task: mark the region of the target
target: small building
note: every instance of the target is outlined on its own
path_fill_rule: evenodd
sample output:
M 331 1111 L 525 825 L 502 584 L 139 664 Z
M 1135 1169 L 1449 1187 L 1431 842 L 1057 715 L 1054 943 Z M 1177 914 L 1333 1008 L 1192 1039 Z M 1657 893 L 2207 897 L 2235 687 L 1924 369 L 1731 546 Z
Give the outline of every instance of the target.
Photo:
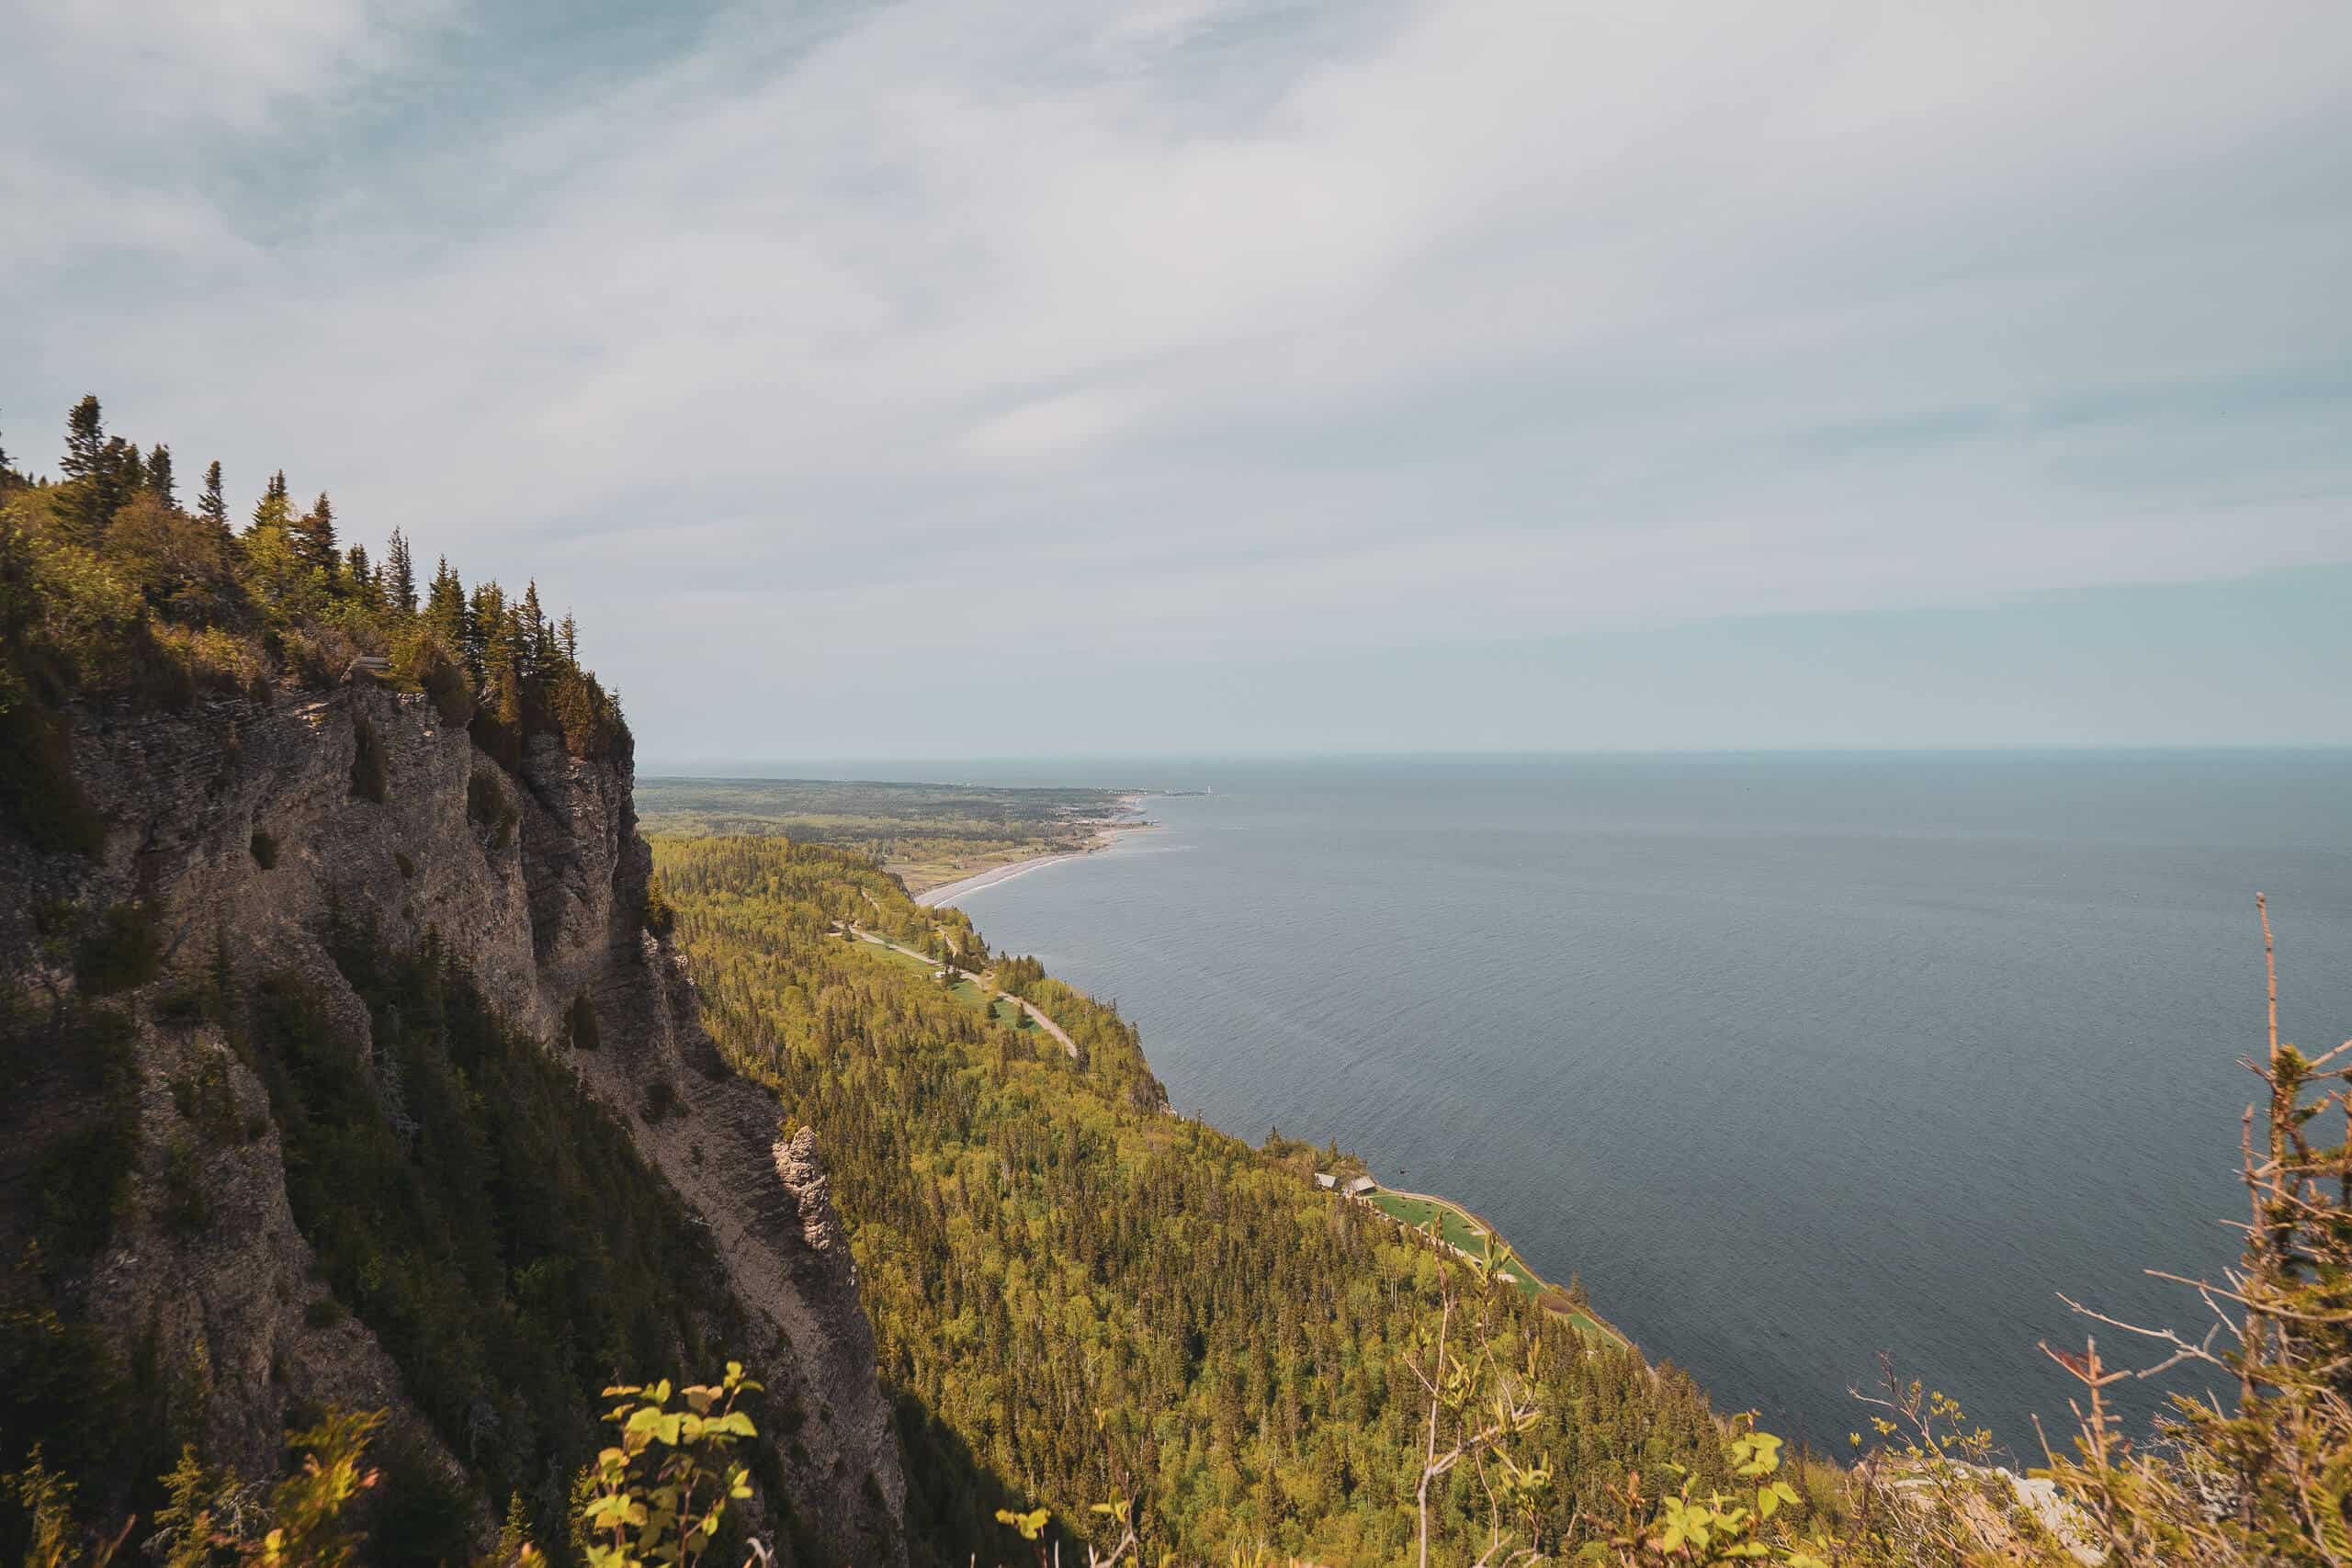
M 1334 1175 L 1325 1172 L 1317 1172 L 1314 1179 L 1317 1187 L 1326 1190 L 1334 1190 L 1337 1186 L 1337 1179 Z
M 1377 1190 L 1378 1185 L 1375 1180 L 1368 1176 L 1360 1176 L 1349 1181 L 1344 1188 L 1346 1194 L 1352 1197 L 1363 1197 Z

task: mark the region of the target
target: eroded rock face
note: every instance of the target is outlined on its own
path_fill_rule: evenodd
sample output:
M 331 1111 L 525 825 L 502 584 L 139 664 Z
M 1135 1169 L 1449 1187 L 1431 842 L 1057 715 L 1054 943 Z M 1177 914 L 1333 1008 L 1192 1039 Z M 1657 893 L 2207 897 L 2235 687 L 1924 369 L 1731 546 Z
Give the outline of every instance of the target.
M 515 775 L 502 770 L 422 698 L 362 684 L 268 703 L 217 702 L 184 715 L 79 722 L 75 772 L 112 827 L 102 856 L 36 855 L 0 829 L 0 968 L 35 989 L 71 986 L 59 955 L 43 951 L 34 912 L 65 899 L 93 909 L 141 897 L 158 912 L 166 969 L 224 956 L 239 975 L 296 974 L 327 1000 L 337 1033 L 365 1048 L 368 1011 L 329 959 L 320 935 L 330 915 L 373 923 L 388 947 L 406 947 L 435 932 L 459 953 L 508 1021 L 554 1045 L 583 998 L 594 1011 L 600 1049 L 561 1052 L 583 1089 L 608 1107 L 712 1235 L 741 1304 L 775 1332 L 741 1358 L 806 1416 L 789 1467 L 793 1508 L 859 1562 L 904 1561 L 899 1525 L 904 1486 L 867 1325 L 813 1142 L 778 1145 L 773 1097 L 728 1072 L 704 1030 L 677 954 L 639 922 L 651 854 L 636 831 L 629 761 L 574 760 L 551 737 L 533 739 Z M 135 1201 L 89 1278 L 93 1315 L 125 1347 L 145 1337 L 188 1376 L 224 1456 L 252 1474 L 275 1466 L 288 1408 L 306 1399 L 405 1408 L 392 1361 L 357 1323 L 318 1309 L 309 1249 L 294 1224 L 264 1089 L 209 1026 L 164 1027 L 139 1023 L 140 1195 L 160 1190 L 162 1151 L 187 1143 L 169 1084 L 211 1064 L 226 1073 L 252 1138 L 201 1151 L 195 1174 L 211 1213 L 201 1237 L 177 1238 L 152 1222 L 153 1201 Z M 364 744 L 382 771 L 353 767 Z

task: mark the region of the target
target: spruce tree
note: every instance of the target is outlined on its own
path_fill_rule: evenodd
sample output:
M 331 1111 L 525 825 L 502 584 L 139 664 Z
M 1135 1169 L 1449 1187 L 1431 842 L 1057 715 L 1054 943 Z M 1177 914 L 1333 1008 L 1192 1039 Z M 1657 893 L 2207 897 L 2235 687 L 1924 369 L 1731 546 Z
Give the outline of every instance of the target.
M 518 673 L 526 678 L 535 678 L 544 673 L 551 661 L 552 640 L 537 593 L 534 579 L 527 581 L 526 593 L 516 611 L 517 630 L 516 653 Z
M 120 499 L 119 466 L 104 434 L 101 405 L 96 395 L 85 395 L 69 412 L 65 452 L 60 463 L 65 479 L 59 507 L 70 536 L 85 546 L 95 547 Z
M 418 608 L 418 592 L 409 545 L 401 530 L 396 526 L 390 536 L 384 570 L 387 596 L 392 606 L 402 613 L 414 614 Z
M 426 625 L 453 657 L 462 656 L 466 642 L 466 592 L 461 580 L 443 556 L 438 562 L 424 614 Z
M 336 574 L 340 560 L 331 503 L 327 494 L 322 491 L 310 512 L 296 521 L 294 530 L 298 553 L 304 562 L 333 579 Z
M 166 445 L 157 444 L 151 448 L 145 469 L 145 488 L 158 498 L 166 509 L 176 510 L 178 505 L 175 491 L 175 481 L 170 450 Z
M 69 481 L 91 478 L 101 471 L 105 442 L 100 400 L 92 394 L 85 396 L 69 412 L 65 452 L 61 461 L 61 470 Z
M 267 530 L 286 530 L 292 525 L 292 516 L 286 478 L 282 470 L 277 470 L 269 479 L 264 496 L 255 508 L 248 535 Z
M 216 459 L 209 463 L 205 475 L 203 490 L 198 504 L 198 514 L 211 525 L 219 535 L 224 537 L 230 534 L 220 463 Z

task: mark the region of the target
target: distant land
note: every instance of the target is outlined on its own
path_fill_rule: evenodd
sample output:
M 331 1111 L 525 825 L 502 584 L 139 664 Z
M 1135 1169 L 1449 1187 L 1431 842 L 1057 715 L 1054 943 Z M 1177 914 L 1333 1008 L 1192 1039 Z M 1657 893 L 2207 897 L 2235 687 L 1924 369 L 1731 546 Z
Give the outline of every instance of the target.
M 1041 857 L 1078 854 L 1103 847 L 1116 832 L 1148 826 L 1138 808 L 1146 795 L 1163 792 L 1140 789 L 1020 787 L 867 781 L 650 777 L 638 780 L 637 794 L 642 831 L 665 837 L 771 836 L 857 849 L 871 855 L 917 896 Z

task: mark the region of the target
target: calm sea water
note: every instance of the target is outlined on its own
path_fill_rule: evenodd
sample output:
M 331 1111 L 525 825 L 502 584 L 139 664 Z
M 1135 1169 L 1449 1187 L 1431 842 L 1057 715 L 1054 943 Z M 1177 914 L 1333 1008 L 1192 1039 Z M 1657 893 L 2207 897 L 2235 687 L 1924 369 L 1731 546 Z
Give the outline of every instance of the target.
M 2233 1257 L 2238 1119 L 2254 1082 L 2235 1060 L 2264 1039 L 2256 888 L 2271 895 L 2289 1039 L 2322 1046 L 2352 1032 L 2352 751 L 1182 763 L 938 772 L 938 777 L 1214 787 L 1214 795 L 1151 800 L 1159 829 L 1091 860 L 1043 869 L 973 896 L 965 906 L 994 945 L 1037 954 L 1135 1018 L 1174 1103 L 1237 1134 L 1337 1138 L 1392 1181 L 1457 1197 L 1497 1224 L 1549 1275 L 1580 1275 L 1600 1307 L 1657 1357 L 1690 1368 L 1724 1408 L 1758 1407 L 1778 1429 L 1836 1446 L 1864 1421 L 1847 1387 L 1875 1382 L 1880 1356 L 1961 1398 L 2014 1448 L 2031 1451 L 2030 1411 L 2064 1420 L 2066 1381 L 2034 1348 L 2081 1337 L 2057 1291 L 2126 1315 L 2197 1326 L 2199 1303 L 2142 1270 L 2211 1270 Z

